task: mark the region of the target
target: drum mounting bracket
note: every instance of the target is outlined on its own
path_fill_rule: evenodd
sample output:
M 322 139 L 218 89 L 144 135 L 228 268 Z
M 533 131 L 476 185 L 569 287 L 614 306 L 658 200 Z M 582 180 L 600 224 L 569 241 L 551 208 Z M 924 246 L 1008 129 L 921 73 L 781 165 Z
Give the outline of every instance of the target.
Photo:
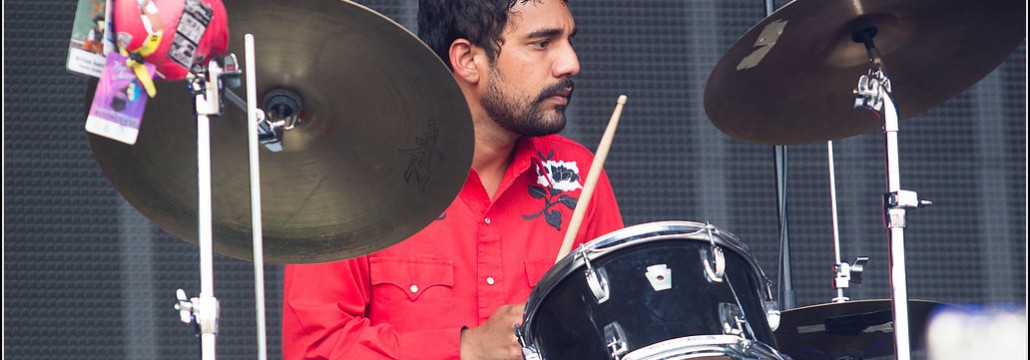
M 657 291 L 667 290 L 672 288 L 672 270 L 665 264 L 656 264 L 647 267 L 646 270 L 645 275 L 653 289 Z

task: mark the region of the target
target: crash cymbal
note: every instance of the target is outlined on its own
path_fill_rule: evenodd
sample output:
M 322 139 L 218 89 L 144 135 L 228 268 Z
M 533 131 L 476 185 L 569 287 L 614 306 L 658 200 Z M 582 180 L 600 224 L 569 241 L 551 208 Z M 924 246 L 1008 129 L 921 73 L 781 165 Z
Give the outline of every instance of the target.
M 433 52 L 403 27 L 360 5 L 334 0 L 226 0 L 232 38 L 229 51 L 243 57 L 243 34 L 255 34 L 258 98 L 275 89 L 291 90 L 303 99 L 303 117 L 295 129 L 285 131 L 282 152 L 260 149 L 264 249 L 265 261 L 280 263 L 315 263 L 348 258 L 379 250 L 409 237 L 438 217 L 457 195 L 469 172 L 473 150 L 473 129 L 467 105 L 448 68 Z M 183 82 L 158 82 L 157 96 L 149 101 L 135 146 L 92 135 L 88 137 L 97 161 L 116 189 L 147 218 L 168 232 L 193 244 L 197 238 L 197 152 L 193 102 Z M 211 135 L 214 251 L 241 259 L 252 259 L 248 142 L 245 112 L 225 101 L 223 116 L 211 118 Z M 245 86 L 236 91 L 243 98 Z
M 854 360 L 892 355 L 894 351 L 894 341 L 891 299 L 879 299 L 877 300 L 861 300 L 813 305 L 784 311 L 781 314 L 780 325 L 774 333 L 780 351 L 796 360 L 828 360 L 845 359 Z M 910 300 L 908 304 L 909 320 L 909 335 L 913 351 L 925 348 L 924 334 L 930 315 L 941 306 L 951 306 L 937 302 L 921 300 Z
M 1013 0 L 960 1 L 956 0 L 863 0 L 843 1 L 795 0 L 784 6 L 752 28 L 731 46 L 714 68 L 707 82 L 704 96 L 705 110 L 711 122 L 727 135 L 750 142 L 783 145 L 821 142 L 865 133 L 881 127 L 881 122 L 869 111 L 853 109 L 854 98 L 852 91 L 869 68 L 867 52 L 863 44 L 852 41 L 852 32 L 861 27 L 871 25 L 878 29 L 873 41 L 881 54 L 892 88 L 900 119 L 911 118 L 956 95 L 980 80 L 1010 56 L 1025 37 L 1025 2 Z

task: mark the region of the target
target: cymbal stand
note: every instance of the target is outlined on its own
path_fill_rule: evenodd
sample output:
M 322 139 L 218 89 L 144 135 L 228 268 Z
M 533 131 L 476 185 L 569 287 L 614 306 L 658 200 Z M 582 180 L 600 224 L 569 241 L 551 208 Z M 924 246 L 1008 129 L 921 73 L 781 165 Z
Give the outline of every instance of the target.
M 787 189 L 788 159 L 786 145 L 774 145 L 774 162 L 776 181 L 778 229 L 780 249 L 779 258 L 777 299 L 782 310 L 794 309 L 796 303 L 792 281 L 789 230 L 789 223 L 787 205 Z M 773 0 L 764 0 L 765 12 L 767 17 L 772 15 L 775 11 L 775 5 Z
M 218 332 L 219 302 L 214 296 L 213 275 L 213 263 L 211 173 L 210 132 L 209 117 L 221 115 L 222 106 L 220 95 L 223 85 L 223 79 L 231 85 L 238 86 L 239 74 L 235 55 L 229 55 L 225 59 L 217 58 L 211 59 L 206 68 L 194 69 L 188 77 L 189 88 L 195 99 L 195 115 L 197 122 L 198 197 L 198 244 L 200 256 L 201 290 L 199 297 L 187 300 L 185 292 L 181 288 L 177 292 L 178 302 L 175 307 L 180 313 L 180 318 L 183 322 L 196 324 L 201 338 L 201 359 L 216 359 L 215 345 Z
M 895 358 L 901 360 L 910 360 L 908 302 L 905 269 L 904 242 L 905 215 L 906 209 L 931 204 L 927 201 L 920 201 L 915 192 L 901 189 L 900 182 L 897 134 L 899 130 L 899 121 L 896 108 L 891 95 L 891 85 L 882 63 L 882 59 L 873 42 L 873 38 L 877 31 L 875 27 L 870 26 L 857 29 L 851 36 L 854 41 L 865 45 L 869 56 L 870 68 L 867 74 L 860 77 L 857 87 L 854 91 L 856 97 L 854 108 L 872 110 L 882 121 L 885 135 L 886 169 L 887 190 L 883 200 L 885 225 L 888 230 L 889 254 L 889 263 L 894 326 L 895 350 Z
M 853 264 L 841 260 L 841 256 L 837 204 L 833 142 L 828 140 L 827 145 L 828 169 L 830 193 L 832 226 L 835 255 L 835 263 L 834 267 L 835 277 L 833 283 L 836 290 L 836 297 L 830 300 L 837 303 L 847 302 L 850 299 L 844 295 L 844 289 L 849 287 L 852 282 L 857 284 L 862 282 L 862 275 L 865 263 L 867 263 L 869 258 L 864 256 L 858 257 Z
M 255 283 L 255 298 L 258 350 L 258 360 L 267 360 L 267 343 L 266 338 L 263 248 L 263 234 L 261 204 L 260 170 L 258 146 L 258 124 L 264 121 L 264 112 L 257 108 L 257 98 L 255 60 L 254 38 L 252 34 L 246 34 L 244 38 L 245 42 L 246 80 L 247 101 L 248 143 L 251 195 L 253 242 L 252 240 Z

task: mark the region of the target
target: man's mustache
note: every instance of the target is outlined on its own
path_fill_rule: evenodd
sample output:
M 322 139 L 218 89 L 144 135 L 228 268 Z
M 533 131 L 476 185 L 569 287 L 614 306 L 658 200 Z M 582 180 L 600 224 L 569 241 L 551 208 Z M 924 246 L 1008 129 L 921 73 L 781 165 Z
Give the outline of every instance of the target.
M 541 102 L 546 99 L 550 97 L 558 95 L 567 89 L 570 89 L 569 97 L 571 100 L 571 89 L 575 89 L 574 88 L 574 82 L 571 78 L 567 78 L 553 85 L 549 86 L 542 91 L 536 102 Z

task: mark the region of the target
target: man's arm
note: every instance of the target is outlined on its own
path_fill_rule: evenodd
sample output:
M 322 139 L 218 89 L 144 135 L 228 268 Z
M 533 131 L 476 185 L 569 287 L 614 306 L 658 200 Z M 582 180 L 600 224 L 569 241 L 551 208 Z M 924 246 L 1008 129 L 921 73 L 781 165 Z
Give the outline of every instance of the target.
M 366 256 L 343 261 L 319 264 L 287 265 L 285 271 L 282 325 L 283 359 L 458 359 L 461 328 L 447 329 L 429 329 L 420 331 L 401 333 L 388 324 L 373 324 L 365 315 L 371 299 L 371 285 L 368 261 Z

